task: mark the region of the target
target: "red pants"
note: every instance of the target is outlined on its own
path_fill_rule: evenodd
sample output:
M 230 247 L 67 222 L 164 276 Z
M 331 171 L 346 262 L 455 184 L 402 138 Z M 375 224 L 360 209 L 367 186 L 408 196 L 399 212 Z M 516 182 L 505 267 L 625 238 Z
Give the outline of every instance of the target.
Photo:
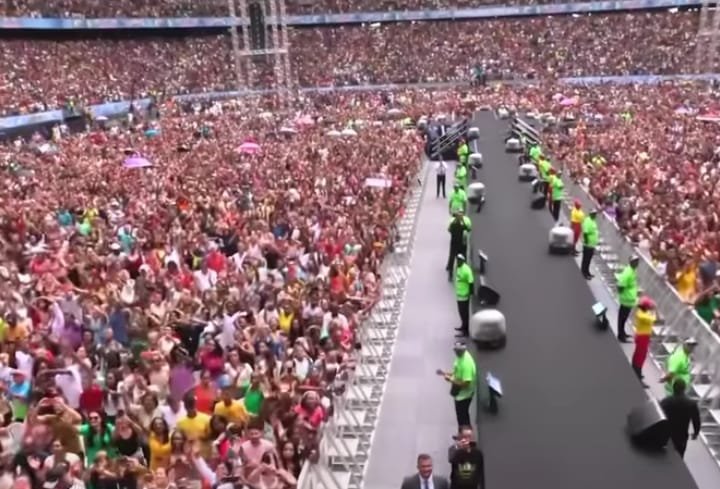
M 579 240 L 581 233 L 581 223 L 572 222 L 571 224 L 571 228 L 573 232 L 573 246 L 575 246 Z
M 633 367 L 640 369 L 642 368 L 647 357 L 650 344 L 650 335 L 635 335 L 634 344 L 635 342 L 635 347 L 634 352 L 632 358 L 632 363 Z

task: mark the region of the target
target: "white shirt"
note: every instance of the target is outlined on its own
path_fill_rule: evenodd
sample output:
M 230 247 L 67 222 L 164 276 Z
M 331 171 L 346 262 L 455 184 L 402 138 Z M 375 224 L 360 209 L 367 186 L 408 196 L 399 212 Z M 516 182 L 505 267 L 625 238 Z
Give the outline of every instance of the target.
M 207 291 L 215 286 L 217 282 L 217 274 L 214 270 L 208 269 L 207 274 L 200 270 L 195 271 L 194 274 L 195 282 L 198 288 L 202 292 Z
M 423 479 L 418 473 L 418 477 L 420 482 L 420 489 L 434 489 L 433 478 L 431 474 L 427 479 Z
M 435 170 L 437 175 L 445 175 L 447 172 L 448 167 L 446 163 L 442 160 L 435 163 Z
M 169 427 L 170 431 L 174 430 L 177 424 L 178 420 L 186 416 L 186 412 L 185 408 L 181 403 L 177 412 L 172 410 L 169 405 L 165 404 L 160 406 L 159 409 L 163 419 L 165 420 Z
M 82 392 L 82 382 L 80 368 L 78 365 L 72 365 L 67 368 L 68 374 L 55 374 L 55 380 L 56 386 L 60 389 L 67 400 L 71 408 L 78 409 L 79 407 L 79 399 Z

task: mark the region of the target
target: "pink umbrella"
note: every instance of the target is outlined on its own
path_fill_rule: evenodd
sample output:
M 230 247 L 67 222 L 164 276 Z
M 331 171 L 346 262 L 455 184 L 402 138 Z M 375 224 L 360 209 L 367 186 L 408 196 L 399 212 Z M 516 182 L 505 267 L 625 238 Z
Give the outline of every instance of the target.
M 138 169 L 151 167 L 154 165 L 150 161 L 145 158 L 137 156 L 126 158 L 123 163 L 123 167 L 129 169 Z
M 261 146 L 256 143 L 247 141 L 241 144 L 236 150 L 239 153 L 244 154 L 248 154 L 252 155 L 257 154 L 261 151 Z
M 562 99 L 559 103 L 560 105 L 565 107 L 569 106 L 573 106 L 578 104 L 578 99 L 577 97 L 573 97 L 571 98 L 566 98 Z
M 296 126 L 301 127 L 310 127 L 315 125 L 315 121 L 314 120 L 311 116 L 307 115 L 298 115 L 300 116 L 296 117 L 294 121 L 293 121 Z

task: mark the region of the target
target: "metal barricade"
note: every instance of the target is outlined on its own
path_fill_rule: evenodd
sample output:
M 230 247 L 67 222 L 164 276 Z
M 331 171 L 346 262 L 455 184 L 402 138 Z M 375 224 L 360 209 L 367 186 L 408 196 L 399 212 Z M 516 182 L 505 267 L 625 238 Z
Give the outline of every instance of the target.
M 381 400 L 383 395 L 404 298 L 420 204 L 430 164 L 424 162 L 413 182 L 419 178 L 422 183 L 411 191 L 407 201 L 404 214 L 396 226 L 397 237 L 391 252 L 384 259 L 381 271 L 381 299 L 371 310 L 356 331 L 357 340 L 360 346 L 354 357 L 343 382 L 339 382 L 335 387 L 332 401 L 333 413 L 324 426 L 317 463 L 306 462 L 298 482 L 298 489 L 361 489 Z
M 600 236 L 600 244 L 596 250 L 594 263 L 601 273 L 601 277 L 613 294 L 617 295 L 615 276 L 629 261 L 630 256 L 636 255 L 641 259 L 637 271 L 638 283 L 642 294 L 648 295 L 655 301 L 659 319 L 653 333 L 653 340 L 650 352 L 651 358 L 660 370 L 664 371 L 667 357 L 688 338 L 694 338 L 699 342 L 693 354 L 692 382 L 688 393 L 699 401 L 703 418 L 701 437 L 716 461 L 720 464 L 720 390 L 720 338 L 696 312 L 693 307 L 684 301 L 677 292 L 657 270 L 648 256 L 636 248 L 623 234 L 612 217 L 599 210 L 597 220 Z M 578 199 L 585 209 L 601 208 L 585 188 L 563 176 L 571 199 Z

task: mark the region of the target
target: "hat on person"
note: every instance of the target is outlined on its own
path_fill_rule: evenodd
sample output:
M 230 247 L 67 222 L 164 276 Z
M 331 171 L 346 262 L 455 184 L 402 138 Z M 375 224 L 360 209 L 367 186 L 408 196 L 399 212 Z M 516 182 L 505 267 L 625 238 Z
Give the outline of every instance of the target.
M 683 342 L 684 344 L 690 346 L 694 346 L 698 344 L 697 340 L 694 337 L 690 337 Z
M 582 204 L 579 199 L 575 199 L 574 202 L 574 207 L 578 209 L 580 209 L 582 205 Z
M 593 216 L 597 215 L 598 211 L 598 209 L 597 208 L 593 208 L 589 210 L 589 215 Z
M 110 250 L 116 252 L 121 250 L 121 245 L 117 243 L 112 243 L 110 246 Z
M 653 300 L 649 297 L 648 296 L 644 296 L 639 299 L 638 303 L 638 307 L 642 309 L 651 309 L 655 308 L 655 304 Z
M 454 343 L 453 348 L 456 351 L 462 351 L 466 350 L 467 346 L 466 345 L 463 341 L 459 340 Z
M 464 254 L 460 253 L 456 255 L 456 259 L 462 261 L 466 261 Z
M 639 262 L 639 256 L 634 254 L 629 258 L 629 262 L 631 263 L 635 262 Z

